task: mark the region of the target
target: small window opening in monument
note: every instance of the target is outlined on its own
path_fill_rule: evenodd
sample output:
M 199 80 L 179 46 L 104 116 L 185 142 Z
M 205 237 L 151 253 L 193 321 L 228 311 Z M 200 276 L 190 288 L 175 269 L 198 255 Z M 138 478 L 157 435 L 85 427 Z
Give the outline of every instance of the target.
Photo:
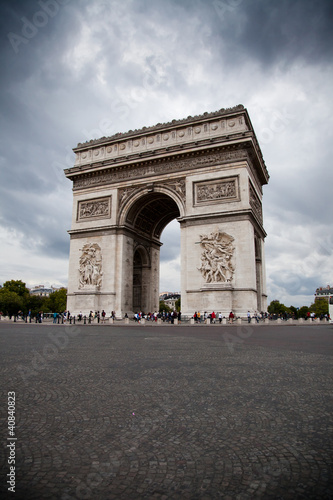
M 171 293 L 176 292 L 180 293 L 180 277 L 181 273 L 180 262 L 180 225 L 176 219 L 173 219 L 164 229 L 161 235 L 160 241 L 163 243 L 160 250 L 160 278 L 159 291 L 160 293 L 167 292 Z

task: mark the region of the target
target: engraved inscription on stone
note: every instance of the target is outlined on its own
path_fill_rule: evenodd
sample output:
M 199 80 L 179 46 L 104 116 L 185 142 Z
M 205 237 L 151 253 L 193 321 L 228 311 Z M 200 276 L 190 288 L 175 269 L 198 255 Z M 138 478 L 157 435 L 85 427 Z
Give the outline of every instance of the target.
M 198 269 L 207 283 L 231 283 L 235 269 L 233 262 L 234 247 L 233 244 L 234 238 L 226 233 L 218 230 L 218 231 L 207 234 L 200 235 L 200 244 L 203 249 L 201 256 L 201 264 Z
M 234 178 L 220 179 L 207 182 L 200 182 L 194 184 L 194 204 L 204 204 L 217 203 L 227 201 L 239 201 L 238 177 L 232 177 Z
M 78 201 L 77 219 L 78 221 L 82 220 L 86 220 L 91 218 L 95 219 L 104 218 L 109 218 L 111 215 L 111 196 L 108 197 L 95 199 L 84 201 Z
M 79 262 L 79 288 L 82 289 L 100 288 L 102 281 L 102 259 L 101 250 L 100 246 L 96 243 L 86 243 L 81 250 L 82 253 Z

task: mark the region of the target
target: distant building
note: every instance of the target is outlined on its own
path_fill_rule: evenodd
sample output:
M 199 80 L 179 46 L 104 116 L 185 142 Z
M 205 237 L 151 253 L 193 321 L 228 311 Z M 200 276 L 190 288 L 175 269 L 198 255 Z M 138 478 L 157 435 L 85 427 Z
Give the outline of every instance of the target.
M 44 285 L 37 285 L 29 290 L 30 295 L 46 297 L 49 297 L 51 293 L 52 293 L 57 290 L 56 289 L 52 287 L 50 288 L 45 288 Z
M 315 297 L 315 301 L 320 300 L 326 300 L 329 304 L 333 298 L 333 288 L 328 285 L 326 286 L 328 287 L 321 287 L 316 289 Z
M 176 301 L 180 299 L 181 297 L 180 293 L 164 292 L 160 294 L 159 295 L 159 300 L 164 302 L 170 309 L 175 309 L 176 307 Z

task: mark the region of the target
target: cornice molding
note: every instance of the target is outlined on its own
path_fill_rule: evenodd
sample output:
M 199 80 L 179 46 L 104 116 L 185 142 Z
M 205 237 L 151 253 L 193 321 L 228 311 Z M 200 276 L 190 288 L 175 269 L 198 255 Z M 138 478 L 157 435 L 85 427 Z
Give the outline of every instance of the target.
M 106 167 L 91 171 L 77 173 L 72 176 L 74 191 L 81 189 L 90 188 L 106 185 L 110 185 L 124 181 L 128 181 L 141 179 L 143 180 L 159 176 L 164 176 L 171 173 L 182 173 L 189 172 L 196 169 L 203 168 L 212 167 L 226 163 L 235 163 L 243 161 L 247 161 L 258 180 L 257 171 L 253 164 L 250 153 L 248 148 L 243 144 L 227 147 L 215 148 L 211 150 L 194 151 L 180 154 L 170 157 L 157 158 L 134 163 L 130 163 L 112 168 Z
M 77 147 L 72 150 L 75 152 L 88 147 L 109 143 L 113 141 L 117 141 L 152 132 L 156 132 L 182 125 L 186 125 L 192 123 L 209 120 L 213 118 L 216 119 L 220 117 L 225 117 L 231 114 L 234 114 L 238 112 L 242 112 L 246 109 L 240 104 L 230 108 L 222 108 L 217 111 L 194 116 L 195 117 L 189 116 L 186 118 L 164 123 L 159 123 L 150 127 L 143 127 L 140 129 L 130 130 L 124 133 L 117 133 L 111 136 L 87 141 L 84 143 L 78 143 Z

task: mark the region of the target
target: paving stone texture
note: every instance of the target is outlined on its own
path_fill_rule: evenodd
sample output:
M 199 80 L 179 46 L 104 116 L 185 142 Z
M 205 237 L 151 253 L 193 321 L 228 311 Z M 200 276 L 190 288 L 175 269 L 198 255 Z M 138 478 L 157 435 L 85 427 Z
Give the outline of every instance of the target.
M 324 499 L 333 499 L 332 463 L 333 459 L 332 371 L 333 361 L 333 325 L 302 326 L 197 326 L 83 325 L 69 326 L 46 324 L 0 324 L 1 354 L 1 499 L 129 499 Z M 16 396 L 15 494 L 7 490 L 8 461 L 7 396 L 13 390 Z

